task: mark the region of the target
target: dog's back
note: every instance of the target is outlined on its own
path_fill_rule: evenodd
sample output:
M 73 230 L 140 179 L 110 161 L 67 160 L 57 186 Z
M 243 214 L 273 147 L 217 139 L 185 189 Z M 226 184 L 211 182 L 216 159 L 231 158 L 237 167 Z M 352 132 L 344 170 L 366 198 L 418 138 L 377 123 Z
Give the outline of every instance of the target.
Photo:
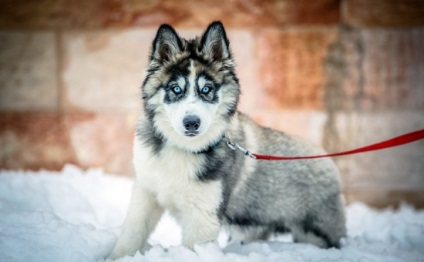
M 256 232 L 256 238 L 265 238 L 269 233 L 289 230 L 293 233 L 294 241 L 309 242 L 322 247 L 338 246 L 340 238 L 346 235 L 342 196 L 340 191 L 338 171 L 331 159 L 318 159 L 287 161 L 258 161 L 240 154 L 242 165 L 233 165 L 231 174 L 236 178 L 236 182 L 226 179 L 232 187 L 224 213 L 224 219 L 229 224 L 243 227 L 248 239 L 255 238 L 251 232 Z M 242 114 L 237 114 L 237 119 L 229 137 L 255 153 L 288 156 L 321 154 L 322 151 L 309 145 L 298 139 L 271 129 L 259 126 Z

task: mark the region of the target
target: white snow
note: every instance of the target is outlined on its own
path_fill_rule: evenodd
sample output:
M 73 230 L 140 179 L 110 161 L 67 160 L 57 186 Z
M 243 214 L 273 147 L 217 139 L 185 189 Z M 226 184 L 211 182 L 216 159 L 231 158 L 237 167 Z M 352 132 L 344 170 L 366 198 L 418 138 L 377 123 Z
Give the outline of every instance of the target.
M 60 172 L 41 171 L 37 172 L 9 171 L 4 170 L 0 172 L 0 261 L 103 261 L 114 245 L 129 202 L 132 179 L 108 175 L 97 169 L 92 169 L 85 172 L 69 164 Z M 158 227 L 148 241 L 154 246 L 144 254 L 138 253 L 133 257 L 126 257 L 117 261 L 204 261 L 332 261 L 424 261 L 424 211 L 419 211 L 406 204 L 396 211 L 389 209 L 379 211 L 372 209 L 361 203 L 355 203 L 346 207 L 348 235 L 341 249 L 320 249 L 311 245 L 290 243 L 290 236 L 280 236 L 266 242 L 256 242 L 246 245 L 232 244 L 225 246 L 226 233 L 222 231 L 219 243 L 209 243 L 197 246 L 194 252 L 180 246 L 181 230 L 172 218 L 166 215 L 160 222 Z

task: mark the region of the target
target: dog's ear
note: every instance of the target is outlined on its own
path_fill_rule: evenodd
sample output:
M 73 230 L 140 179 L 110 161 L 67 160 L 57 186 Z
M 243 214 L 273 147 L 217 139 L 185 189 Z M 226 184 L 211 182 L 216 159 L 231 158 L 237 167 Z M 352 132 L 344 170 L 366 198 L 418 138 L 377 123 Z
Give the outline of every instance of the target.
M 210 57 L 214 61 L 218 61 L 227 58 L 231 58 L 231 53 L 229 47 L 229 43 L 222 22 L 217 21 L 210 24 L 207 29 L 203 35 L 201 39 L 201 43 L 200 47 L 203 53 Z
M 158 62 L 163 64 L 165 62 L 170 61 L 173 56 L 178 53 L 182 51 L 182 44 L 181 40 L 175 30 L 169 25 L 164 24 L 159 27 L 156 36 L 153 42 L 152 52 L 151 55 L 150 60 L 157 60 Z

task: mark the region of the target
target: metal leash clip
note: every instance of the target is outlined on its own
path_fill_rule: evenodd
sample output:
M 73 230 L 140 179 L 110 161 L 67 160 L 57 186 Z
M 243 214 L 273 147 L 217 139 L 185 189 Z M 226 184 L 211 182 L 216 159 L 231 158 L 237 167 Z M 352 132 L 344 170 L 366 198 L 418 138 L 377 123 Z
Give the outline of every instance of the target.
M 241 151 L 244 155 L 248 156 L 253 159 L 256 159 L 256 156 L 251 153 L 246 149 L 242 147 L 238 144 L 230 141 L 227 141 L 226 143 L 229 148 L 233 150 L 237 150 Z

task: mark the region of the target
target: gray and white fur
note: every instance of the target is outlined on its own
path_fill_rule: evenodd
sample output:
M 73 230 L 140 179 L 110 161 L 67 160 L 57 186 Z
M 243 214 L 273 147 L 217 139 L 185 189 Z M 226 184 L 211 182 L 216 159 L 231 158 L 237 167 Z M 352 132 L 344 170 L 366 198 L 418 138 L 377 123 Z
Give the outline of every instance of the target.
M 232 241 L 250 241 L 266 239 L 274 233 L 291 231 L 294 241 L 310 243 L 325 248 L 339 246 L 341 238 L 346 234 L 342 195 L 340 189 L 338 171 L 331 159 L 319 159 L 288 161 L 260 161 L 252 159 L 227 147 L 225 140 L 235 142 L 256 153 L 288 156 L 320 154 L 322 151 L 292 136 L 258 125 L 236 109 L 241 91 L 235 71 L 235 65 L 223 25 L 219 22 L 212 22 L 201 37 L 189 40 L 180 38 L 170 25 L 161 25 L 154 40 L 146 77 L 142 89 L 144 112 L 137 125 L 135 138 L 133 163 L 136 174 L 129 209 L 122 228 L 122 233 L 109 257 L 115 259 L 145 249 L 147 240 L 165 210 L 175 217 L 182 227 L 184 245 L 192 249 L 195 244 L 215 240 L 222 225 L 230 228 Z

